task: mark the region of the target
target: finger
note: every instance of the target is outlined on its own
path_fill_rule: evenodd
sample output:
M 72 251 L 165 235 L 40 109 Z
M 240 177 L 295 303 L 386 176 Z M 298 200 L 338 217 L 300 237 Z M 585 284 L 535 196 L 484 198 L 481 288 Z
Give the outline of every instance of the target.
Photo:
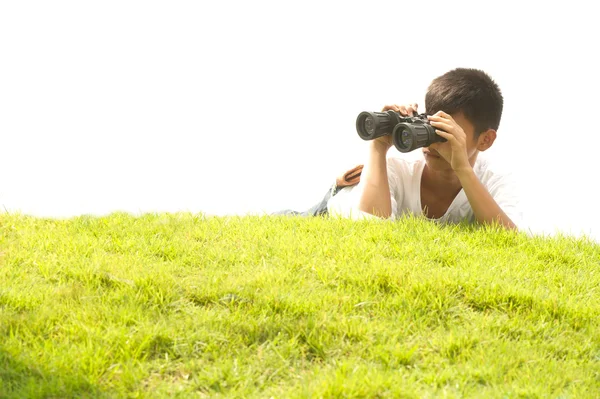
M 452 134 L 439 130 L 436 129 L 436 134 L 446 139 L 450 142 L 456 139 Z
M 428 115 L 427 118 L 431 121 L 439 121 L 439 122 L 443 121 L 447 121 L 449 119 L 437 114 L 434 115 Z
M 430 121 L 430 124 L 435 127 L 438 128 L 439 128 L 447 132 L 450 132 L 452 129 L 452 125 L 449 124 L 444 122 L 436 121 Z
M 401 105 L 403 106 L 399 106 L 399 110 L 400 114 L 404 116 L 408 115 L 408 111 L 406 107 L 407 106 Z
M 413 116 L 416 111 L 416 109 L 411 105 L 407 107 L 407 113 L 409 116 Z

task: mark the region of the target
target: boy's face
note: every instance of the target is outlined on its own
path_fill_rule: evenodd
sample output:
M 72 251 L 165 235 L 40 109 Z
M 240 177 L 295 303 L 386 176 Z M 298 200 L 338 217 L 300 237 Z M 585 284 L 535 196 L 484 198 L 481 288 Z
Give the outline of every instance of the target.
M 423 147 L 422 150 L 424 157 L 429 168 L 440 171 L 447 170 L 452 170 L 450 162 L 452 151 L 450 142 L 437 142 L 432 144 L 428 147 Z M 466 149 L 468 158 L 471 165 L 473 166 L 479 151 L 477 150 L 478 140 L 474 140 L 475 129 L 472 123 L 465 118 L 461 111 L 450 115 L 466 134 Z

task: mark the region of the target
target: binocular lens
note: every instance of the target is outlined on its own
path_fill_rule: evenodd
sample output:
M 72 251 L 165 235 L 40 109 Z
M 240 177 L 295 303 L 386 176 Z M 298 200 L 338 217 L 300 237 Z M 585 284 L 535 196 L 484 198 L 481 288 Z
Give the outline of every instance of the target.
M 406 130 L 404 130 L 401 135 L 401 142 L 403 147 L 406 148 L 411 148 L 412 146 L 413 139 L 411 134 Z
M 364 121 L 364 127 L 366 131 L 369 135 L 373 135 L 375 132 L 375 124 L 373 119 L 371 116 L 367 116 Z

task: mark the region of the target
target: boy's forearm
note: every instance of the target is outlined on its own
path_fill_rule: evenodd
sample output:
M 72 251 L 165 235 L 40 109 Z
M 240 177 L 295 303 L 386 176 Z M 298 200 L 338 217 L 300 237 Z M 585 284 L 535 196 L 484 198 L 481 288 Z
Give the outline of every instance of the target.
M 492 223 L 496 222 L 505 227 L 511 229 L 518 229 L 512 221 L 504 212 L 477 177 L 472 168 L 458 173 L 457 174 L 474 213 L 476 220 L 481 223 Z
M 386 156 L 387 150 L 382 146 L 376 145 L 378 143 L 372 142 L 369 148 L 369 153 L 368 160 L 362 173 L 361 179 L 363 186 L 359 205 L 359 209 L 364 212 L 384 218 L 389 218 L 392 214 L 390 193 L 387 172 L 387 163 Z

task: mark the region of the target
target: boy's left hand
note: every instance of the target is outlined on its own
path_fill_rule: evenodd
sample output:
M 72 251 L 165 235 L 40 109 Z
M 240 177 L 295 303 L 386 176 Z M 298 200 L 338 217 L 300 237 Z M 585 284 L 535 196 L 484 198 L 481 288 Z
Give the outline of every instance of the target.
M 464 131 L 454 120 L 450 115 L 440 111 L 435 114 L 427 116 L 431 125 L 436 128 L 436 133 L 447 140 L 450 145 L 442 145 L 445 143 L 436 143 L 432 144 L 439 154 L 449 163 L 455 172 L 459 172 L 471 168 L 468 157 L 466 141 L 467 137 Z

